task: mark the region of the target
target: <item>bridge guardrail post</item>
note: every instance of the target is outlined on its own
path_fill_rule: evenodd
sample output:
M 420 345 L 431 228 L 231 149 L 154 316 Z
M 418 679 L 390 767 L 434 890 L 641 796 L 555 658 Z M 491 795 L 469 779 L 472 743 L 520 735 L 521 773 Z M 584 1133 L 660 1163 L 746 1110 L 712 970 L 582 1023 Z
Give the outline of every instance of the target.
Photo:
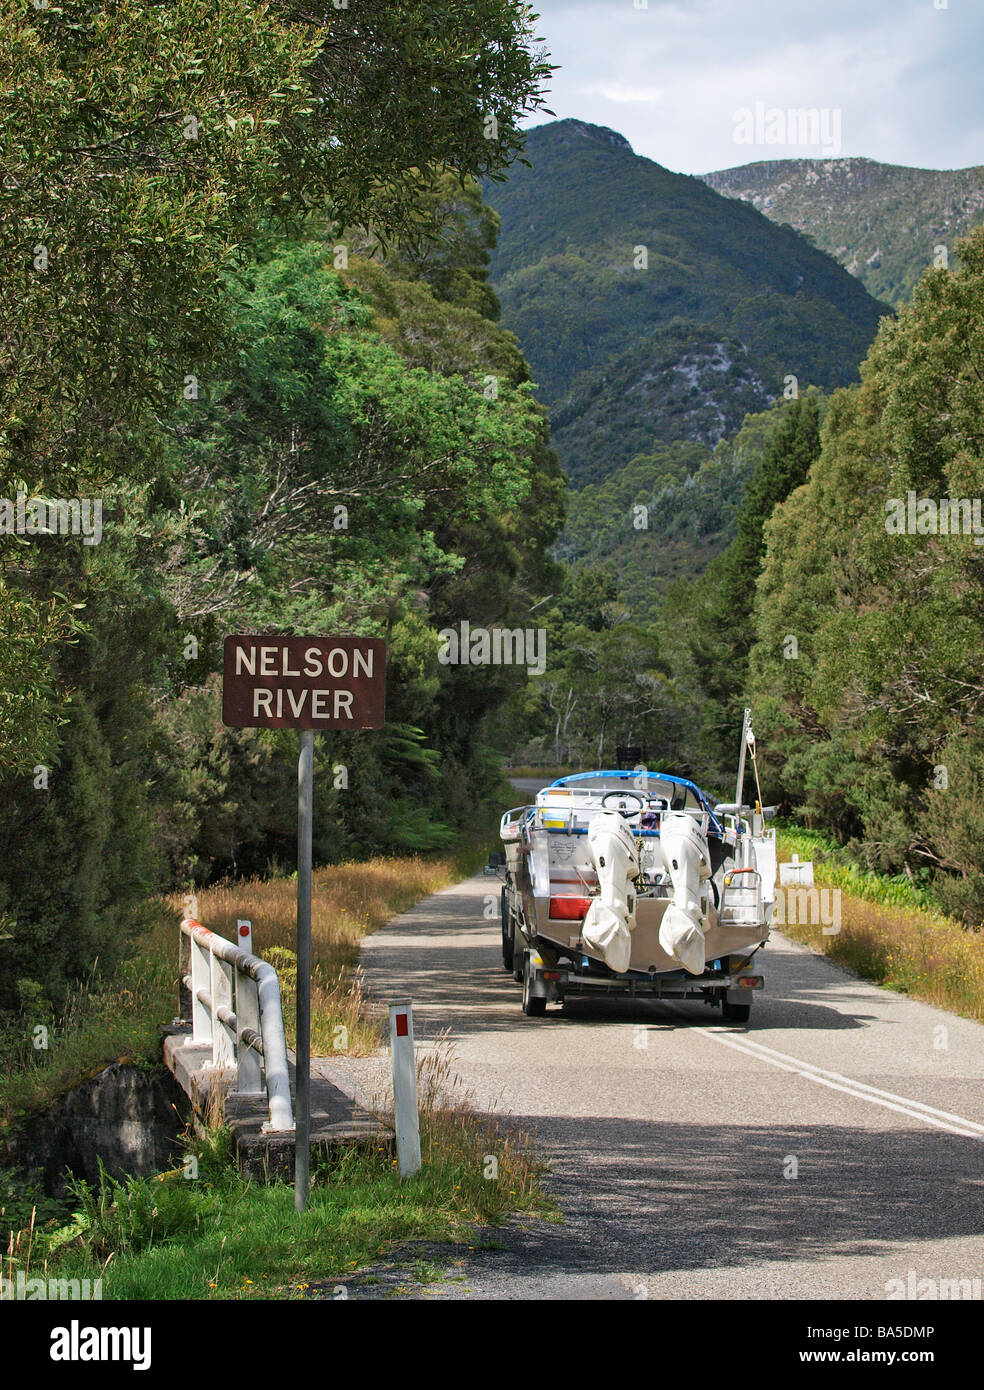
M 190 948 L 192 987 L 192 1043 L 197 1045 L 212 1044 L 212 1025 L 211 1010 L 199 999 L 200 991 L 210 995 L 211 987 L 211 952 L 192 936 L 190 940 Z
M 219 1067 L 230 1067 L 235 1064 L 236 1030 L 222 1016 L 222 1012 L 231 1013 L 233 1006 L 233 966 L 211 951 L 211 965 L 213 1032 L 213 1064 Z
M 260 1031 L 260 1015 L 258 986 L 255 980 L 247 974 L 237 973 L 236 986 L 236 1012 L 238 1037 L 237 1046 L 237 1061 L 238 1065 L 237 1092 L 248 1095 L 255 1095 L 263 1092 L 261 1059 L 255 1048 L 246 1044 L 242 1040 L 244 1031 L 248 1029 L 257 1035 Z

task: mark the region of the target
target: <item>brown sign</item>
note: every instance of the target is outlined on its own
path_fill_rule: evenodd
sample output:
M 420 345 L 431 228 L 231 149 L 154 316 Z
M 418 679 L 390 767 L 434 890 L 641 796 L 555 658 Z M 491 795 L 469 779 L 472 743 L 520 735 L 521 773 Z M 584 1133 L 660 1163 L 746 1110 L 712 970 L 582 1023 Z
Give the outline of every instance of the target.
M 313 637 L 269 635 L 229 636 L 224 641 L 223 723 L 233 727 L 345 730 L 382 728 L 385 718 L 385 643 L 380 639 L 352 637 Z

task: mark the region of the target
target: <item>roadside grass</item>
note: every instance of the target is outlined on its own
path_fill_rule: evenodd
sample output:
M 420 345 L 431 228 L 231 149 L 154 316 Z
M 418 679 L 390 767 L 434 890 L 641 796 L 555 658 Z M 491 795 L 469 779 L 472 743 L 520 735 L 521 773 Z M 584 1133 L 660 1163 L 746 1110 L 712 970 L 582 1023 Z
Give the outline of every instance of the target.
M 259 1185 L 241 1176 L 232 1161 L 229 1131 L 220 1128 L 185 1143 L 198 1162 L 197 1179 L 187 1180 L 183 1168 L 148 1178 L 117 1183 L 103 1174 L 99 1185 L 75 1184 L 76 1211 L 73 1220 L 47 1236 L 35 1232 L 33 1274 L 68 1279 L 103 1278 L 103 1299 L 229 1299 L 333 1297 L 333 1289 L 316 1288 L 393 1257 L 398 1265 L 406 1261 L 406 1243 L 424 1241 L 465 1245 L 475 1225 L 496 1226 L 512 1213 L 557 1217 L 538 1180 L 544 1167 L 532 1157 L 525 1137 L 506 1129 L 495 1117 L 477 1115 L 454 1096 L 447 1049 L 427 1054 L 419 1063 L 422 1171 L 402 1182 L 388 1144 L 348 1149 L 336 1163 L 315 1163 L 308 1207 L 302 1215 L 295 1212 L 293 1187 L 282 1182 Z M 7 1279 L 25 1265 L 28 1243 L 22 1238 L 3 1263 Z
M 311 978 L 312 1050 L 315 1055 L 331 1055 L 334 1051 L 362 1056 L 374 1051 L 380 1039 L 380 1026 L 365 1012 L 362 985 L 357 969 L 361 939 L 423 898 L 454 881 L 456 864 L 452 858 L 433 859 L 378 859 L 315 869 L 312 882 L 312 974 Z M 280 976 L 285 1028 L 289 1045 L 294 1046 L 296 975 L 296 877 L 222 883 L 197 894 L 201 922 L 220 935 L 235 940 L 237 918 L 251 919 L 254 952 L 275 965 Z
M 309 1208 L 297 1217 L 292 1186 L 279 1182 L 261 1186 L 242 1177 L 232 1161 L 230 1135 L 222 1127 L 184 1141 L 198 1160 L 198 1178 L 187 1180 L 184 1169 L 116 1183 L 105 1174 L 94 1187 L 75 1181 L 68 1199 L 47 1199 L 32 1175 L 0 1170 L 0 1274 L 103 1280 L 104 1298 L 304 1298 L 318 1281 L 336 1280 L 409 1241 L 464 1242 L 475 1224 L 494 1225 L 516 1211 L 555 1217 L 525 1138 L 490 1115 L 476 1114 L 454 1091 L 449 1049 L 439 1047 L 419 1059 L 422 1172 L 402 1183 L 388 1145 L 352 1148 L 335 1165 L 315 1165 Z M 184 899 L 178 894 L 151 903 L 137 952 L 106 982 L 96 973 L 69 996 L 61 1017 L 48 1023 L 47 1048 L 35 1048 L 33 1024 L 5 1038 L 7 1067 L 0 1081 L 0 1137 L 117 1058 L 149 1067 L 160 1065 L 158 1025 L 171 1019 L 177 1005 L 178 923 Z M 375 1048 L 381 1027 L 366 1015 L 357 965 L 360 938 L 426 896 L 477 870 L 492 842 L 489 817 L 482 817 L 469 837 L 439 858 L 410 857 L 322 867 L 314 873 L 312 1039 L 315 1053 L 365 1053 Z M 252 919 L 255 952 L 274 961 L 281 976 L 287 1028 L 292 1031 L 296 877 L 276 877 L 214 886 L 198 893 L 199 918 L 209 927 L 235 939 L 237 917 Z
M 825 936 L 820 923 L 785 924 L 778 928 L 785 935 L 833 959 L 863 978 L 968 1018 L 984 1022 L 984 932 L 970 930 L 935 907 L 928 892 L 904 877 L 886 878 L 870 873 L 855 864 L 835 861 L 836 846 L 821 836 L 798 827 L 778 828 L 779 862 L 787 862 L 795 852 L 802 860 L 813 859 L 816 885 L 841 891 L 841 921 L 839 933 Z
M 929 890 L 903 874 L 890 876 L 869 871 L 850 859 L 836 842 L 819 832 L 778 822 L 778 838 L 785 852 L 798 854 L 801 860 L 813 860 L 816 865 L 822 865 L 826 882 L 857 897 L 886 906 L 903 908 L 914 907 L 939 913 L 940 909 Z
M 92 974 L 70 990 L 60 1014 L 42 1020 L 31 1018 L 5 1029 L 0 1039 L 0 1141 L 20 1122 L 40 1112 L 68 1090 L 117 1059 L 152 1068 L 160 1063 L 159 1025 L 170 1021 L 178 1007 L 179 922 L 184 898 L 177 894 L 146 904 L 134 955 L 105 980 L 96 961 Z M 437 858 L 405 857 L 317 868 L 313 877 L 313 928 L 312 1040 L 316 1052 L 363 1052 L 375 1046 L 375 1024 L 360 1013 L 361 985 L 355 972 L 360 938 L 426 896 L 476 870 L 489 842 L 483 828 L 455 849 Z M 296 877 L 221 883 L 198 894 L 200 915 L 205 925 L 234 939 L 239 916 L 253 920 L 255 950 L 284 972 L 286 1025 L 292 1029 L 291 969 L 296 915 Z M 339 1025 L 348 1029 L 348 1048 L 337 1046 L 346 1036 L 336 1031 Z

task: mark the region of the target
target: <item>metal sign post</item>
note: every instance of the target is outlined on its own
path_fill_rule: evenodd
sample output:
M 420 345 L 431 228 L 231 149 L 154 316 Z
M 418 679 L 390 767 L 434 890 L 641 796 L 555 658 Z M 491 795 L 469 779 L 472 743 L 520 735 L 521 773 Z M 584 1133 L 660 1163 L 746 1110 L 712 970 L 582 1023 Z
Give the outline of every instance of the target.
M 298 1212 L 305 1210 L 310 1180 L 310 1026 L 311 921 L 314 731 L 377 729 L 384 727 L 386 650 L 383 640 L 373 638 L 246 634 L 224 639 L 223 723 L 234 728 L 291 728 L 300 730 L 298 776 L 296 1066 L 295 1145 L 295 1205 Z
M 295 1141 L 295 1207 L 299 1213 L 305 1209 L 309 1187 L 310 1131 L 310 985 L 311 963 L 311 909 L 314 733 L 303 729 L 299 737 L 298 788 L 296 1037 L 295 1046 L 296 1072 Z

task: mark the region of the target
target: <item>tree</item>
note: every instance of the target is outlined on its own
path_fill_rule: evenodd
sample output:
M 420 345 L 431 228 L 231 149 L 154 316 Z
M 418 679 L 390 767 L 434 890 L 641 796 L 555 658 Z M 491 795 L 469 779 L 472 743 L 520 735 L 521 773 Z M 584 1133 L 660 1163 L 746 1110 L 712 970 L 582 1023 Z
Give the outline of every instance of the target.
M 765 549 L 764 528 L 775 507 L 803 482 L 819 452 L 819 402 L 812 392 L 779 409 L 774 430 L 748 483 L 738 519 L 736 539 L 710 567 L 699 585 L 694 630 L 690 651 L 705 699 L 698 749 L 699 762 L 717 777 L 729 766 L 742 724 L 742 710 L 747 698 L 749 654 L 754 641 L 754 595 Z
M 950 896 L 968 906 L 967 885 L 984 855 L 973 815 L 955 813 L 973 802 L 978 786 L 971 771 L 984 701 L 984 639 L 981 622 L 984 561 L 974 528 L 972 499 L 984 496 L 984 329 L 984 232 L 964 242 L 959 271 L 929 270 L 896 321 L 885 321 L 862 369 L 861 387 L 835 395 L 824 424 L 821 453 L 805 485 L 780 506 L 766 528 L 766 555 L 758 594 L 758 642 L 752 654 L 754 689 L 763 706 L 787 795 L 805 803 L 818 821 L 862 842 L 871 861 L 894 869 L 935 866 L 944 897 L 951 874 L 958 874 L 965 887 Z M 965 501 L 970 527 L 950 526 L 950 499 Z M 783 634 L 797 635 L 798 660 L 783 661 Z M 939 526 L 943 498 L 947 503 L 947 526 Z
M 237 0 L 190 0 L 135 6 L 67 0 L 59 6 L 4 5 L 0 64 L 7 100 L 0 116 L 0 496 L 89 497 L 104 504 L 105 535 L 96 547 L 60 535 L 2 542 L 0 553 L 0 794 L 5 826 L 0 909 L 12 918 L 1 966 L 30 959 L 31 941 L 52 942 L 45 987 L 54 991 L 103 929 L 114 932 L 113 951 L 124 951 L 131 906 L 160 881 L 159 851 L 175 865 L 189 863 L 187 840 L 156 834 L 155 798 L 167 795 L 167 730 L 154 712 L 210 673 L 209 659 L 184 656 L 190 634 L 208 654 L 220 612 L 324 622 L 341 613 L 409 633 L 412 586 L 461 567 L 461 556 L 438 528 L 478 528 L 495 508 L 507 511 L 545 485 L 525 466 L 533 440 L 542 454 L 546 431 L 526 389 L 508 390 L 501 404 L 483 401 L 465 379 L 411 370 L 379 336 L 363 331 L 369 311 L 329 277 L 293 302 L 276 246 L 316 214 L 341 226 L 367 222 L 382 239 L 409 238 L 433 213 L 420 199 L 442 171 L 495 178 L 519 154 L 521 119 L 539 106 L 546 67 L 527 8 L 513 0 L 443 0 L 424 8 L 404 0 L 363 0 L 347 9 Z M 205 770 L 182 810 L 193 835 L 200 807 L 209 807 L 206 859 L 235 863 L 243 823 L 222 806 L 263 781 L 249 751 L 200 731 L 194 746 Z M 461 228 L 476 211 L 478 243 L 444 278 L 479 283 L 482 215 L 465 194 Z M 365 506 L 360 527 L 335 527 L 339 486 Z M 26 773 L 38 761 L 52 762 L 51 790 L 43 801 Z M 52 894 L 37 868 L 48 854 L 71 891 Z M 266 335 L 243 344 L 243 300 Z M 414 734 L 391 745 L 407 777 Z M 407 682 L 416 701 L 427 688 L 427 674 Z

